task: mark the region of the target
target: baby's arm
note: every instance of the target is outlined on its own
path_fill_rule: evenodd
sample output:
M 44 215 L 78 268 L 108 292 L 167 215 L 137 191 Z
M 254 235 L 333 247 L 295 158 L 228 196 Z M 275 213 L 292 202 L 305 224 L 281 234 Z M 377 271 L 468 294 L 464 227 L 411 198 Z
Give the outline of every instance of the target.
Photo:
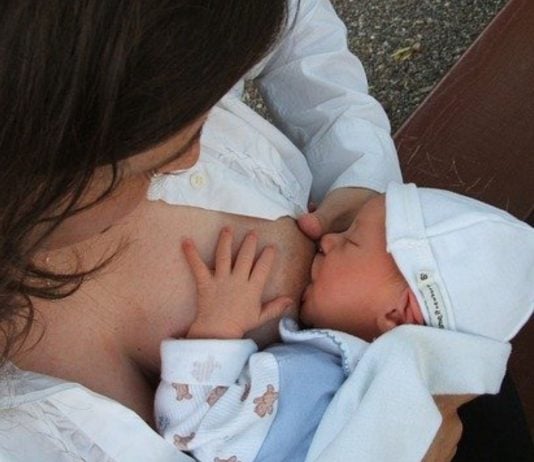
M 163 341 L 161 349 L 162 365 L 161 381 L 156 393 L 155 408 L 158 431 L 181 450 L 191 451 L 198 460 L 213 460 L 217 457 L 223 459 L 238 455 L 240 461 L 253 460 L 265 437 L 274 418 L 278 393 L 278 372 L 276 360 L 268 353 L 255 353 L 258 349 L 252 340 L 241 339 L 245 332 L 283 313 L 290 300 L 283 296 L 261 306 L 260 298 L 274 259 L 274 248 L 266 247 L 255 262 L 257 243 L 255 233 L 249 233 L 243 242 L 233 262 L 231 257 L 232 231 L 223 228 L 218 242 L 215 259 L 215 268 L 212 272 L 201 259 L 193 242 L 189 240 L 184 242 L 183 249 L 196 281 L 198 300 L 197 315 L 185 339 L 171 339 Z
M 159 433 L 182 450 L 194 450 L 202 446 L 214 436 L 200 428 L 206 423 L 206 417 L 219 399 L 224 398 L 225 403 L 231 403 L 230 407 L 237 413 L 239 409 L 240 399 L 251 385 L 246 377 L 240 377 L 249 359 L 258 349 L 252 340 L 196 340 L 168 339 L 163 342 L 161 348 L 161 380 L 156 392 L 155 403 L 156 422 Z
M 156 392 L 155 407 L 157 428 L 161 435 L 180 450 L 192 452 L 196 460 L 212 462 L 217 457 L 223 460 L 236 456 L 242 462 L 254 460 L 264 441 L 276 416 L 279 387 L 278 363 L 272 354 L 263 352 L 255 353 L 257 347 L 252 340 L 180 340 L 166 340 L 162 346 L 162 366 L 161 381 Z

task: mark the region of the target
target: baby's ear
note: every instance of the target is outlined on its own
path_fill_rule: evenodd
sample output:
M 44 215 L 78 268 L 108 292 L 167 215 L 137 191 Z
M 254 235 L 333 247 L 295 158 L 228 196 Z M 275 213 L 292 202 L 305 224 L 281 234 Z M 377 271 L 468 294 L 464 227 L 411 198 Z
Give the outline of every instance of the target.
M 395 308 L 381 314 L 380 314 L 377 320 L 377 326 L 380 333 L 384 333 L 400 325 L 404 324 L 401 312 Z
M 379 316 L 377 320 L 377 325 L 380 332 L 383 333 L 392 329 L 397 326 L 405 324 L 424 324 L 424 320 L 416 297 L 409 287 L 406 287 L 401 293 L 397 301 L 396 305 L 389 310 Z
M 411 289 L 408 287 L 405 289 L 407 301 L 405 302 L 406 310 L 408 310 L 410 315 L 407 323 L 413 324 L 424 325 L 425 323 L 424 318 L 422 314 L 421 308 L 417 299 L 417 298 Z

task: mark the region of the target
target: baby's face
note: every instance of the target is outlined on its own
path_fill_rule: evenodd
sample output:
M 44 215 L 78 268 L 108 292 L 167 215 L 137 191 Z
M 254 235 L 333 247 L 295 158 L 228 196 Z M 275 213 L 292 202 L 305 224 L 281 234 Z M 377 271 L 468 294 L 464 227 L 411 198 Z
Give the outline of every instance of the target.
M 379 312 L 394 303 L 402 290 L 396 277 L 399 273 L 392 257 L 386 250 L 385 225 L 385 201 L 383 196 L 378 196 L 365 204 L 348 230 L 341 233 L 324 235 L 320 242 L 320 250 L 315 256 L 311 270 L 311 282 L 304 292 L 301 310 L 301 318 L 303 322 L 314 327 L 323 327 L 345 331 L 370 341 L 380 333 L 375 322 Z

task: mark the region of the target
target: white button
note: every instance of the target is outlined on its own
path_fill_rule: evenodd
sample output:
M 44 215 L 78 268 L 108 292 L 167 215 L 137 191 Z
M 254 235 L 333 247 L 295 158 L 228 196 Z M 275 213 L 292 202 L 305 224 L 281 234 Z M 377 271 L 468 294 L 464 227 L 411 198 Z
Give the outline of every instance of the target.
M 197 172 L 190 175 L 190 183 L 193 188 L 198 189 L 202 188 L 206 183 L 207 181 L 206 177 L 200 173 Z

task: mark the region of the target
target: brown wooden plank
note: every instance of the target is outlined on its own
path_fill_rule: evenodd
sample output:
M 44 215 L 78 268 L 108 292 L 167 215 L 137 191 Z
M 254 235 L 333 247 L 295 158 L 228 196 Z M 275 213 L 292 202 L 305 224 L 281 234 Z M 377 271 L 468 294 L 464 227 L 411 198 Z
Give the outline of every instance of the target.
M 534 219 L 534 0 L 510 0 L 502 11 L 398 132 L 395 137 L 406 180 L 420 184 L 449 189 L 475 197 L 503 208 L 522 219 Z
M 494 20 L 396 134 L 395 138 L 405 179 L 421 185 L 448 189 L 471 196 L 505 209 L 534 226 L 534 0 L 510 0 Z M 514 341 L 510 367 L 527 414 L 531 431 L 534 437 L 534 322 L 532 319 Z

